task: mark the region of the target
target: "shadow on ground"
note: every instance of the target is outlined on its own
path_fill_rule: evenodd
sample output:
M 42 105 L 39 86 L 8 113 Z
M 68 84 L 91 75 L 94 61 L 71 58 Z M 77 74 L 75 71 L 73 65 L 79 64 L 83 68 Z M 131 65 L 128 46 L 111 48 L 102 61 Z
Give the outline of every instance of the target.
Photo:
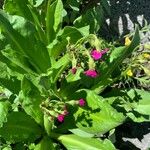
M 149 148 L 150 144 L 150 124 L 147 122 L 141 123 L 137 123 L 127 122 L 122 125 L 116 128 L 116 147 L 120 150 L 147 150 Z
M 134 30 L 134 25 L 137 24 L 141 27 L 142 27 L 145 25 L 145 21 L 143 20 L 146 20 L 149 25 L 150 21 L 150 0 L 110 0 L 111 10 L 111 16 L 109 17 L 109 21 L 104 26 L 102 30 L 106 32 L 102 33 L 104 37 L 108 37 L 106 36 L 109 35 L 113 36 L 108 38 L 118 38 L 118 36 L 122 36 L 129 33 L 129 32 Z M 100 32 L 102 32 L 101 30 Z

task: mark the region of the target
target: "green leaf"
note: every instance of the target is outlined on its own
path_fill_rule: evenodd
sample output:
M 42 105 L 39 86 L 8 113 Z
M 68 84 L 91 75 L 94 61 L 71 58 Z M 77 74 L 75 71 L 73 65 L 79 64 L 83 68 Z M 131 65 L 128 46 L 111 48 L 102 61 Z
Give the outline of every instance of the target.
M 38 7 L 45 1 L 43 0 L 29 0 L 29 1 L 34 7 Z
M 99 139 L 89 138 L 85 138 L 75 135 L 63 135 L 58 138 L 58 139 L 67 149 L 68 150 L 86 150 L 84 149 L 89 150 L 115 150 L 115 148 L 112 143 L 108 140 L 105 140 L 103 141 Z
M 150 120 L 150 116 L 146 115 L 142 115 L 138 113 L 134 113 L 136 112 L 132 113 L 134 112 L 129 112 L 125 114 L 133 121 L 139 123 L 145 122 L 149 122 Z
M 41 136 L 41 130 L 37 124 L 26 114 L 22 112 L 13 112 L 8 115 L 7 122 L 5 123 L 4 124 L 2 128 L 0 128 L 0 134 L 6 141 L 13 142 L 17 142 L 28 141 L 32 142 Z
M 126 58 L 136 49 L 140 42 L 139 31 L 138 27 L 136 27 L 136 29 L 135 34 L 131 43 L 130 46 L 122 46 L 114 49 L 110 55 L 109 57 L 109 61 L 106 65 L 106 63 L 104 63 L 101 65 L 100 66 L 101 68 L 99 69 L 101 73 L 100 77 L 97 78 L 95 82 L 96 84 L 92 87 L 92 91 L 93 90 L 97 93 L 99 93 L 103 91 L 107 86 L 108 85 L 114 81 L 116 80 L 109 81 L 108 80 L 108 79 L 112 73 L 118 66 L 119 65 L 120 65 L 125 58 Z M 106 82 L 104 81 L 108 81 L 109 82 Z
M 22 1 L 18 0 L 5 0 L 4 5 L 3 7 L 5 11 L 12 15 L 18 15 L 23 17 L 27 19 L 28 20 L 33 21 L 33 18 L 31 13 L 28 7 L 27 8 L 28 3 L 29 5 L 28 0 L 20 0 Z
M 2 63 L 6 65 L 7 66 L 6 69 L 7 71 L 5 72 L 10 72 L 8 73 L 12 76 L 17 76 L 19 80 L 21 77 L 22 79 L 22 74 L 25 74 L 26 72 L 26 71 L 16 64 L 14 63 L 9 59 L 4 56 L 3 51 L 5 51 L 5 50 L 8 45 L 9 48 L 8 44 L 6 47 L 6 43 L 4 42 L 7 42 L 3 39 L 4 40 L 0 39 L 0 45 L 3 47 L 0 47 L 0 49 L 3 49 L 1 50 L 0 51 L 0 60 L 1 62 L 0 63 Z M 2 65 L 0 65 L 0 66 L 4 66 Z
M 0 25 L 2 28 L 3 33 L 6 37 L 10 44 L 10 47 L 15 51 L 24 57 L 28 58 L 28 60 L 36 72 L 40 73 L 42 72 L 46 72 L 46 71 L 50 66 L 50 59 L 45 44 L 44 46 L 42 42 L 36 40 L 35 36 L 36 31 L 34 26 L 32 24 L 21 17 L 17 16 L 12 16 L 8 15 L 2 11 L 0 11 Z M 41 62 L 42 59 L 42 64 Z
M 44 114 L 44 127 L 48 135 L 50 135 L 52 129 L 53 123 L 54 122 L 50 122 L 48 118 L 48 115 Z
M 67 80 L 63 81 L 60 87 L 60 93 L 63 97 L 67 97 L 72 95 L 73 93 L 79 89 L 81 84 L 81 80 L 82 80 L 80 75 L 84 70 L 82 68 L 78 68 L 76 74 L 72 74 L 71 70 L 68 74 L 65 79 Z
M 32 73 L 34 73 L 33 70 L 36 71 L 34 67 L 33 68 L 32 64 L 28 58 L 28 57 L 23 56 L 23 54 L 21 54 L 12 49 L 8 47 L 9 48 L 7 48 L 3 50 L 2 51 L 3 56 L 4 56 L 9 59 L 12 63 L 20 67 L 26 71 L 26 72 L 34 74 Z
M 0 127 L 4 126 L 3 125 L 3 123 L 7 121 L 7 117 L 10 105 L 11 104 L 7 101 L 0 101 Z
M 35 7 L 39 5 L 43 2 L 43 0 L 39 0 L 35 1 L 34 0 L 30 0 L 30 5 L 28 1 L 29 0 L 6 0 L 4 4 L 4 9 L 7 13 L 8 12 L 10 13 L 8 14 L 21 16 L 23 17 L 29 21 L 30 21 L 35 24 L 39 36 L 36 37 L 39 37 L 42 42 L 43 40 L 43 43 L 46 43 L 45 34 L 41 26 L 40 19 L 40 15 L 38 11 L 34 8 L 33 7 L 32 5 L 36 6 Z
M 51 0 L 49 0 L 47 6 L 46 24 L 46 30 L 48 43 L 52 42 L 55 39 L 56 35 L 60 28 L 61 22 L 62 24 L 63 14 L 62 16 L 63 12 L 63 4 L 61 0 L 57 0 L 51 4 Z
M 0 63 L 0 85 L 4 86 L 6 88 L 12 92 L 16 94 L 18 94 L 21 88 L 21 83 L 15 76 L 11 76 L 9 70 L 10 69 L 6 66 L 7 65 L 1 62 Z
M 88 24 L 87 26 L 79 28 L 78 29 L 82 34 L 84 36 L 88 36 L 89 34 L 89 28 L 90 28 Z
M 55 150 L 55 149 L 51 140 L 49 137 L 45 137 L 40 141 L 41 142 L 37 144 L 34 150 Z
M 111 8 L 109 5 L 107 0 L 102 0 L 100 1 L 102 5 L 108 14 L 110 17 L 111 15 L 110 7 Z
M 79 39 L 83 37 L 82 31 L 81 33 L 77 28 L 68 26 L 66 26 L 62 31 L 61 33 L 57 35 L 57 39 L 52 42 L 52 43 L 48 45 L 49 51 L 49 55 L 54 57 L 55 58 L 57 57 L 66 50 L 66 45 L 67 47 L 68 42 L 67 38 L 69 38 L 70 45 L 71 44 L 75 44 Z
M 149 101 L 150 96 L 150 92 L 148 91 L 141 90 L 135 89 L 130 90 L 128 93 L 127 93 L 132 101 L 135 112 L 136 111 L 141 114 L 146 115 L 150 115 L 150 99 Z
M 97 94 L 91 91 L 87 90 L 80 90 L 82 91 L 75 93 L 76 97 L 73 98 L 78 99 L 83 98 L 85 99 L 87 104 L 86 105 L 85 107 L 79 107 L 76 113 L 74 114 L 76 125 L 78 128 L 88 133 L 95 134 L 101 134 L 105 133 L 114 128 L 118 126 L 124 122 L 125 118 L 125 116 L 121 113 L 118 112 L 109 104 L 101 97 L 97 95 Z
M 70 129 L 69 131 L 78 136 L 85 137 L 87 138 L 88 136 L 88 138 L 93 137 L 94 137 L 94 134 L 91 134 L 86 132 L 82 130 L 77 128 L 78 129 Z
M 43 99 L 40 94 L 39 90 L 35 87 L 31 81 L 29 81 L 25 76 L 22 82 L 22 85 L 21 90 L 22 88 L 22 93 L 20 93 L 20 97 L 22 101 L 22 106 L 26 113 L 32 117 L 33 118 L 34 118 L 37 123 L 43 126 L 43 114 L 40 108 L 40 105 Z
M 67 54 L 66 54 L 60 58 L 57 62 L 55 62 L 50 70 L 52 69 L 53 73 L 52 74 L 52 83 L 56 83 L 56 82 L 62 73 L 67 67 L 70 62 L 70 56 Z
M 137 89 L 132 89 L 128 91 L 126 90 L 121 90 L 115 89 L 117 90 L 113 90 L 105 95 L 106 96 L 105 99 L 107 101 L 114 107 L 117 109 L 118 109 L 126 114 L 126 116 L 133 120 L 135 122 L 140 122 L 149 121 L 150 119 L 150 109 L 149 111 L 150 104 L 149 100 L 150 92 L 148 91 L 141 90 Z
M 74 22 L 74 26 L 77 28 L 81 28 L 89 25 L 89 29 L 90 33 L 97 33 L 97 32 L 100 28 L 104 20 L 103 15 L 103 11 L 102 6 L 98 6 L 91 9 L 89 9 L 83 14 L 81 15 L 83 16 L 79 16 Z
M 79 7 L 80 3 L 76 0 L 68 0 L 66 1 L 67 5 L 69 5 L 71 9 L 72 7 L 73 11 L 79 11 Z

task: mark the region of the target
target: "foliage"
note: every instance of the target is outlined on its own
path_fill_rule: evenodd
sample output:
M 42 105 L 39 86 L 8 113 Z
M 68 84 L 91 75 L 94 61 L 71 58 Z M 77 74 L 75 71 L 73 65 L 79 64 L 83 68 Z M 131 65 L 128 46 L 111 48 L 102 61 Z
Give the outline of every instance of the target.
M 149 121 L 149 102 L 147 98 L 149 96 L 149 92 L 136 89 L 120 89 L 114 92 L 112 87 L 110 92 L 106 92 L 108 87 L 112 86 L 123 77 L 122 71 L 119 67 L 121 63 L 135 51 L 139 45 L 140 40 L 138 27 L 136 27 L 134 35 L 130 44 L 126 46 L 117 46 L 111 43 L 108 43 L 95 35 L 101 26 L 104 18 L 104 11 L 110 14 L 108 2 L 103 0 L 99 3 L 91 7 L 86 7 L 84 15 L 80 6 L 84 4 L 84 1 L 74 0 L 63 1 L 59 0 L 51 0 L 47 1 L 41 0 L 5 0 L 3 10 L 0 10 L 0 84 L 3 88 L 2 92 L 4 96 L 0 99 L 0 131 L 1 139 L 4 143 L 3 148 L 7 145 L 9 147 L 14 145 L 15 149 L 25 149 L 25 145 L 30 149 L 40 150 L 65 149 L 71 150 L 75 149 L 84 150 L 82 149 L 103 150 L 107 149 L 112 150 L 115 148 L 111 141 L 104 135 L 121 124 L 122 124 L 129 118 L 136 122 Z M 5 93 L 9 90 L 9 94 Z

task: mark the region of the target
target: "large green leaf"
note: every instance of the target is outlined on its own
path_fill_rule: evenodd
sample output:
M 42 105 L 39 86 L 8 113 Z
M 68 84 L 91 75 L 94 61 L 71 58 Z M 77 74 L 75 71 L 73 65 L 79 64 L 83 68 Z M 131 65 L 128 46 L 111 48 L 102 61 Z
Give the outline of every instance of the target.
M 48 43 L 52 42 L 55 38 L 57 33 L 59 30 L 61 26 L 60 26 L 62 22 L 63 14 L 62 16 L 63 12 L 63 5 L 61 0 L 58 0 L 54 1 L 51 5 L 51 0 L 49 0 L 47 6 L 46 24 L 46 30 Z
M 24 78 L 22 82 L 22 93 L 20 95 L 22 102 L 22 106 L 26 113 L 31 116 L 31 117 L 35 119 L 35 121 L 43 126 L 43 114 L 40 108 L 40 105 L 43 99 L 40 95 L 40 93 L 38 89 L 33 84 L 33 83 L 26 78 L 24 76 Z
M 51 140 L 49 137 L 45 137 L 40 141 L 41 142 L 36 145 L 34 150 L 55 150 L 55 149 Z
M 131 103 L 133 103 L 133 109 L 139 113 L 145 115 L 150 115 L 150 99 L 149 101 L 150 96 L 150 92 L 148 91 L 141 90 L 135 89 L 133 89 L 128 92 L 128 93 Z
M 84 107 L 79 107 L 77 111 L 74 115 L 77 127 L 82 130 L 88 133 L 97 134 L 101 134 L 105 133 L 114 128 L 118 126 L 124 122 L 125 118 L 125 116 L 121 113 L 118 112 L 109 104 L 101 97 L 99 96 L 95 93 L 91 91 L 87 90 L 83 90 L 78 93 L 74 94 L 76 95 L 76 99 L 84 98 L 86 101 L 86 106 Z
M 21 17 L 17 16 L 12 16 L 8 15 L 2 11 L 0 11 L 0 25 L 2 29 L 2 32 L 7 39 L 10 44 L 11 48 L 18 53 L 23 56 L 24 56 L 29 59 L 31 66 L 33 66 L 36 71 L 39 72 L 46 72 L 46 71 L 50 66 L 50 60 L 47 49 L 46 48 L 41 42 L 36 40 L 34 32 L 35 34 L 36 32 L 35 28 L 32 24 Z M 42 60 L 42 64 L 41 62 Z
M 105 101 L 107 101 L 115 108 L 120 110 L 125 113 L 126 113 L 126 116 L 133 120 L 135 122 L 140 122 L 149 121 L 150 119 L 150 109 L 149 111 L 150 105 L 150 100 L 149 102 L 150 92 L 148 91 L 147 91 L 136 89 L 132 89 L 128 91 L 127 90 L 123 90 L 115 89 L 117 90 L 113 90 L 105 95 Z
M 114 49 L 110 55 L 109 57 L 109 61 L 108 63 L 104 63 L 101 65 L 100 66 L 99 70 L 101 73 L 99 77 L 95 80 L 95 84 L 92 88 L 92 90 L 93 90 L 97 93 L 99 93 L 103 91 L 109 84 L 113 82 L 113 80 L 108 80 L 112 73 L 118 66 L 119 65 L 120 65 L 125 58 L 126 58 L 136 49 L 140 42 L 139 31 L 138 27 L 136 27 L 136 29 L 135 34 L 131 43 L 129 46 L 122 46 Z
M 6 141 L 15 142 L 30 141 L 32 142 L 41 136 L 41 130 L 38 125 L 34 122 L 34 120 L 29 117 L 31 116 L 29 116 L 23 112 L 13 112 L 8 115 L 7 122 L 5 123 L 4 124 L 2 128 L 0 128 L 0 134 Z
M 10 105 L 11 104 L 7 101 L 0 101 L 0 127 L 4 126 L 3 125 L 3 123 L 7 121 L 7 117 Z
M 39 36 L 36 36 L 42 41 L 45 43 L 46 43 L 44 32 L 42 29 L 42 27 L 40 23 L 40 15 L 38 11 L 34 8 L 31 6 L 34 5 L 35 7 L 39 5 L 44 1 L 42 0 L 33 1 L 31 0 L 30 1 L 26 0 L 5 0 L 4 6 L 4 10 L 10 14 L 12 15 L 16 15 L 21 16 L 35 24 L 35 25 L 37 29 L 37 33 L 38 31 Z M 32 1 L 33 2 L 29 2 L 31 1 Z
M 63 135 L 58 138 L 58 139 L 67 149 L 68 150 L 115 150 L 115 148 L 112 143 L 108 140 L 105 140 L 103 141 L 99 139 L 89 138 L 85 138 L 75 135 Z

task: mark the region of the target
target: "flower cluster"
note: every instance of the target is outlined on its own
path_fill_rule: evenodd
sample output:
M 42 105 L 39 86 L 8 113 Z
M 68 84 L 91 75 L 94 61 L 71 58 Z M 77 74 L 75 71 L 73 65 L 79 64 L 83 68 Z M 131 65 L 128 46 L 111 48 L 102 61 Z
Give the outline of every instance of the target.
M 84 72 L 85 75 L 92 78 L 96 78 L 99 74 L 95 69 L 95 66 L 94 68 L 95 65 L 93 65 L 95 60 L 96 61 L 97 61 L 101 59 L 103 55 L 107 53 L 109 49 L 107 48 L 104 49 L 100 51 L 100 50 L 93 49 L 90 54 L 87 55 L 91 58 L 88 59 L 93 60 L 91 62 L 92 66 L 91 68 L 89 64 L 89 69 L 85 71 Z M 76 74 L 77 70 L 76 66 L 75 68 L 74 66 L 71 70 L 72 74 Z
M 59 122 L 63 122 L 65 118 L 66 114 L 67 116 L 69 112 L 68 113 L 67 109 L 65 105 L 64 112 L 60 114 L 58 114 L 57 119 Z M 76 104 L 82 107 L 85 106 L 85 102 L 86 103 L 84 99 L 80 98 L 82 99 L 78 99 L 80 100 L 74 102 L 73 100 L 73 104 Z M 68 101 L 68 103 L 69 103 L 69 102 Z M 72 102 L 71 101 L 71 103 L 72 103 Z
M 64 111 L 60 114 L 58 114 L 57 119 L 59 122 L 63 122 L 66 115 L 70 114 L 69 113 L 67 110 L 66 106 L 65 104 Z

